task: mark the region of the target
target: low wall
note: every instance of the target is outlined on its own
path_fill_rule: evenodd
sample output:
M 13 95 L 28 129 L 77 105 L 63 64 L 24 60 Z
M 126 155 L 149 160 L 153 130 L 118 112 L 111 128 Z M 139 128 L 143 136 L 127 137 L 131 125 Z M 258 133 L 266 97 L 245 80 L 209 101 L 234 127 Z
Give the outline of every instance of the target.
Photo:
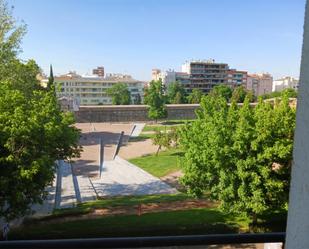
M 74 111 L 76 121 L 81 123 L 86 122 L 120 122 L 143 121 L 149 121 L 148 114 L 148 105 L 108 105 L 102 106 L 80 106 L 78 111 Z M 166 105 L 168 114 L 167 119 L 195 119 L 195 109 L 199 108 L 199 104 L 177 104 L 173 105 Z

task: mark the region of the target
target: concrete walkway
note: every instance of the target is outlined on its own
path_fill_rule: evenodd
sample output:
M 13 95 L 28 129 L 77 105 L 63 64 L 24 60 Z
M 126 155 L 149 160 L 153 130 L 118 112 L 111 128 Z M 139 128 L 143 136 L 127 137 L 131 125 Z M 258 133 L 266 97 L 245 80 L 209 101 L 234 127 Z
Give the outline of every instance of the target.
M 45 190 L 48 192 L 47 197 L 44 201 L 42 205 L 38 204 L 34 204 L 32 207 L 32 211 L 36 212 L 33 215 L 33 216 L 38 217 L 46 216 L 52 214 L 55 204 L 56 186 L 57 177 L 57 173 L 56 172 L 54 180 L 51 186 L 48 186 Z
M 131 137 L 138 137 L 142 131 L 145 125 L 145 123 L 135 123 L 133 124 L 135 127 L 131 135 Z
M 59 198 L 60 198 L 60 206 L 55 208 L 66 208 L 73 207 L 76 203 L 77 202 L 74 184 L 73 181 L 72 171 L 71 166 L 70 164 L 61 160 L 60 163 L 59 167 L 61 174 L 62 178 L 61 185 L 61 194 Z
M 177 190 L 171 187 L 159 179 L 155 177 L 136 166 L 121 158 L 117 156 L 114 161 L 105 161 L 104 164 L 101 179 L 92 180 L 95 189 L 99 196 L 109 196 L 132 195 L 139 195 L 162 194 L 168 194 L 177 193 Z
M 82 202 L 92 201 L 96 199 L 96 195 L 90 179 L 89 178 L 89 177 L 81 175 L 76 175 L 78 176 L 75 176 L 77 180 L 79 185 L 80 199 L 79 201 Z

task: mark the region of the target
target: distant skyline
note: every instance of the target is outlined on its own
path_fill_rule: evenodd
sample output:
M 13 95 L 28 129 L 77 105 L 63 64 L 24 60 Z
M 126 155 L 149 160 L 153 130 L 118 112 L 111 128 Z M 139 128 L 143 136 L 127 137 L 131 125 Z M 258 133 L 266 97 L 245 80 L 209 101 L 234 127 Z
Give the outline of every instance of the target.
M 271 73 L 275 79 L 289 75 L 298 78 L 300 64 L 305 6 L 305 0 L 260 0 L 256 1 L 240 0 L 222 0 L 218 1 L 206 0 L 48 0 L 8 0 L 9 4 L 14 6 L 13 16 L 26 23 L 28 31 L 23 40 L 21 59 L 34 59 L 48 76 L 49 64 L 53 65 L 54 75 L 66 73 L 70 70 L 74 70 L 81 74 L 91 73 L 92 69 L 104 65 L 106 73 L 121 73 L 130 74 L 138 80 L 151 80 L 151 68 L 181 70 L 181 64 L 190 59 L 214 59 L 218 62 L 228 63 L 230 67 L 254 73 L 267 72 Z

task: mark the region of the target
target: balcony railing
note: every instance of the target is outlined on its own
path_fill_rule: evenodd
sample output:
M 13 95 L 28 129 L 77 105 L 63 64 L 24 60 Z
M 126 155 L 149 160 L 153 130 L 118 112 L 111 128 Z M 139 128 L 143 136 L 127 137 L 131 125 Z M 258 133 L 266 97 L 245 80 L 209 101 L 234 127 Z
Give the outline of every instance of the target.
M 108 238 L 78 239 L 43 240 L 31 240 L 9 241 L 4 241 L 0 242 L 0 248 L 55 248 L 59 249 L 72 248 L 131 248 L 150 247 L 183 246 L 206 245 L 242 244 L 269 243 L 285 243 L 285 233 L 262 233 L 260 234 L 230 234 L 208 235 L 199 235 L 177 236 L 167 236 L 145 237 L 130 237 Z

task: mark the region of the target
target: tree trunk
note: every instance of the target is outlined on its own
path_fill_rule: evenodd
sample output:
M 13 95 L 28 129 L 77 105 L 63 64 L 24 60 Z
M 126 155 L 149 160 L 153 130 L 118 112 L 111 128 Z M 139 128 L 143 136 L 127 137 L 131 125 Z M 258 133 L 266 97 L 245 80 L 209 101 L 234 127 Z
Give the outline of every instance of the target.
M 252 224 L 255 225 L 257 224 L 257 214 L 253 212 L 252 215 Z
M 161 148 L 161 145 L 159 145 L 156 153 L 156 156 L 158 156 L 158 154 Z

